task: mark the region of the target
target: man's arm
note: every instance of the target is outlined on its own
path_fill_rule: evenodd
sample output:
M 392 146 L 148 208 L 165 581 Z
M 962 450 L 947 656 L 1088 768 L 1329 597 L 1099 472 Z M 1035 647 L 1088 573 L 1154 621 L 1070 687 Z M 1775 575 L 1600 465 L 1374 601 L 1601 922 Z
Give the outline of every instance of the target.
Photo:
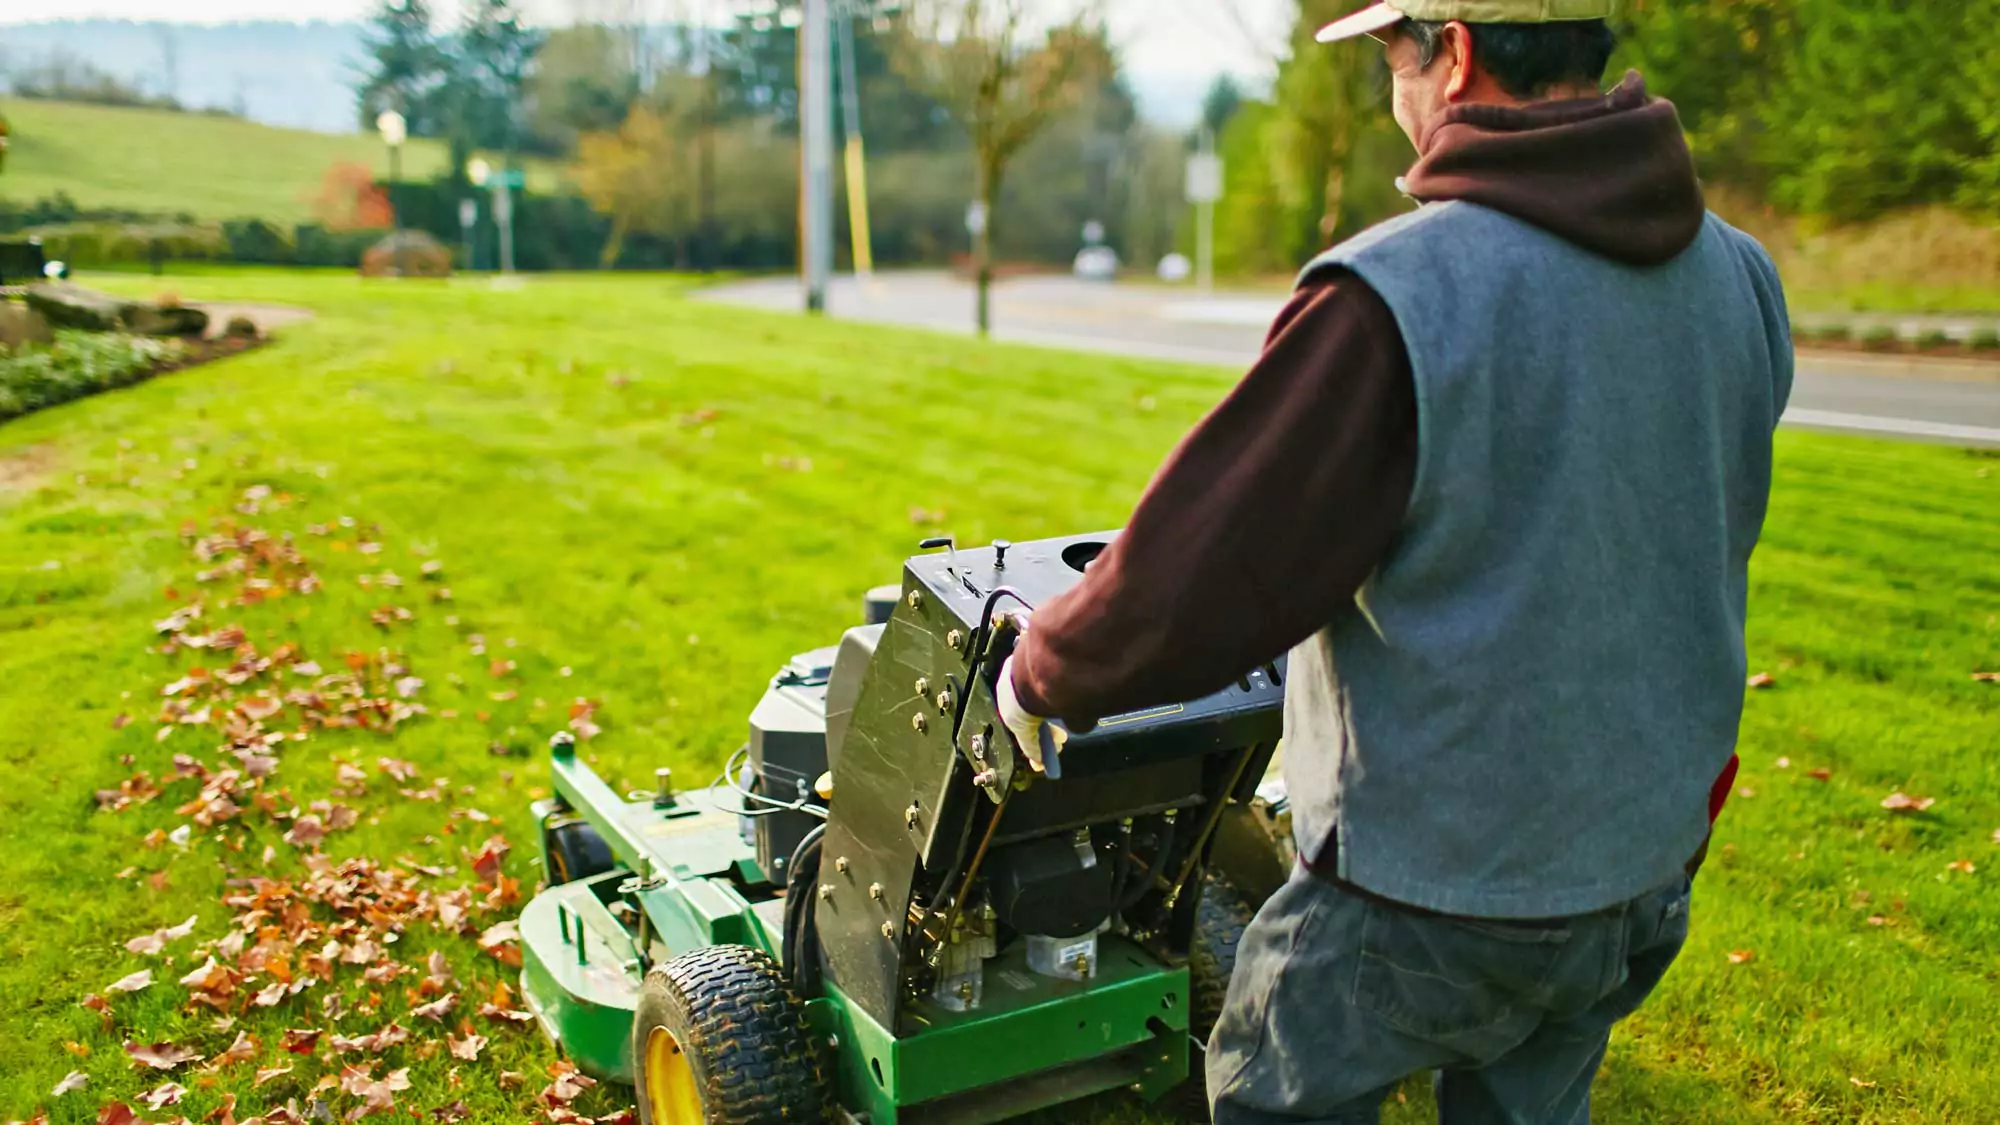
M 1385 556 L 1404 520 L 1417 465 L 1417 405 L 1408 354 L 1392 315 L 1376 293 L 1352 274 L 1342 273 L 1301 289 L 1276 322 L 1262 357 L 1232 393 L 1179 445 L 1150 485 L 1122 535 L 1093 563 L 1080 585 L 1040 608 L 1014 661 L 1014 687 L 1027 710 L 1085 727 L 1108 715 L 1206 696 L 1283 653 L 1333 620 Z

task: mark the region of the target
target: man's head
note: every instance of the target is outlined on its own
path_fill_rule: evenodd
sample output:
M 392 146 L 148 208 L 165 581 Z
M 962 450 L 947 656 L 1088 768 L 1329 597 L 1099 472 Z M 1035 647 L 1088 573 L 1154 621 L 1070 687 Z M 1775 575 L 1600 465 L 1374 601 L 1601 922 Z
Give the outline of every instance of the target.
M 1395 120 L 1418 145 L 1450 106 L 1460 104 L 1519 105 L 1534 101 L 1595 96 L 1617 40 L 1607 21 L 1615 0 L 1390 0 L 1355 13 L 1320 30 L 1322 43 L 1366 34 L 1384 44 L 1392 77 Z

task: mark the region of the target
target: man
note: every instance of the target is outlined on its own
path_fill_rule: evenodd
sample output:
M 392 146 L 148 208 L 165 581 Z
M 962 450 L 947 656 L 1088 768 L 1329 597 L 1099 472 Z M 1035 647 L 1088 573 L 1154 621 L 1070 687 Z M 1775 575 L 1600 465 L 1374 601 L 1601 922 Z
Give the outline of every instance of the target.
M 1120 537 L 1072 592 L 1042 608 L 1001 678 L 1001 713 L 1033 760 L 1060 717 L 1070 726 L 1215 690 L 1288 649 L 1285 766 L 1303 864 L 1243 936 L 1227 1007 L 1211 1039 L 1207 1077 L 1217 1123 L 1375 1122 L 1384 1095 L 1409 1074 L 1434 1070 L 1444 1122 L 1582 1123 L 1611 1029 L 1657 986 L 1686 938 L 1690 881 L 1733 761 L 1745 679 L 1746 567 L 1767 510 L 1774 429 L 1789 393 L 1793 366 L 1783 297 L 1772 264 L 1755 242 L 1708 214 L 1672 104 L 1649 98 L 1637 74 L 1602 95 L 1612 0 L 1389 0 L 1328 26 L 1322 41 L 1367 33 L 1386 46 L 1397 119 L 1420 155 L 1402 185 L 1423 207 L 1332 249 L 1308 267 L 1252 372 L 1170 456 Z

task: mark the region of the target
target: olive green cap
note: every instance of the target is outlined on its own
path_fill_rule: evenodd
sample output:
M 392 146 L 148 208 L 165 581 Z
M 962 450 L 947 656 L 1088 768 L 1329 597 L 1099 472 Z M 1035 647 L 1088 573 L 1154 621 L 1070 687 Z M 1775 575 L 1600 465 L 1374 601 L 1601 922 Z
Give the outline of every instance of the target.
M 1407 19 L 1435 22 L 1460 21 L 1468 23 L 1533 23 L 1608 19 L 1614 14 L 1615 0 L 1390 0 L 1367 7 L 1322 28 L 1315 37 L 1323 43 L 1376 33 Z

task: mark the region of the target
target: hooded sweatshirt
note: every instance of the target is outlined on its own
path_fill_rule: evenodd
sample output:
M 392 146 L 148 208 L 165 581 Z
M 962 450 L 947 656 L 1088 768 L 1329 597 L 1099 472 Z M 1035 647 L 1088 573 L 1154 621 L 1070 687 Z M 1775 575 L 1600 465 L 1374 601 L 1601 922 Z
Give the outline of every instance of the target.
M 1378 294 L 1353 274 L 1333 271 L 1303 284 L 1276 320 L 1259 361 L 1233 391 L 1180 443 L 1157 473 L 1123 532 L 1070 591 L 1039 608 L 1014 662 L 1015 688 L 1025 708 L 1084 729 L 1107 716 L 1205 696 L 1284 654 L 1335 618 L 1392 549 L 1408 509 L 1417 466 L 1417 403 L 1410 359 L 1394 318 Z M 1601 98 L 1513 106 L 1454 106 L 1419 142 L 1420 158 L 1401 184 L 1419 202 L 1463 200 L 1506 213 L 1598 254 L 1638 266 L 1668 262 L 1692 245 L 1704 221 L 1703 195 L 1672 103 L 1650 97 L 1636 72 Z

